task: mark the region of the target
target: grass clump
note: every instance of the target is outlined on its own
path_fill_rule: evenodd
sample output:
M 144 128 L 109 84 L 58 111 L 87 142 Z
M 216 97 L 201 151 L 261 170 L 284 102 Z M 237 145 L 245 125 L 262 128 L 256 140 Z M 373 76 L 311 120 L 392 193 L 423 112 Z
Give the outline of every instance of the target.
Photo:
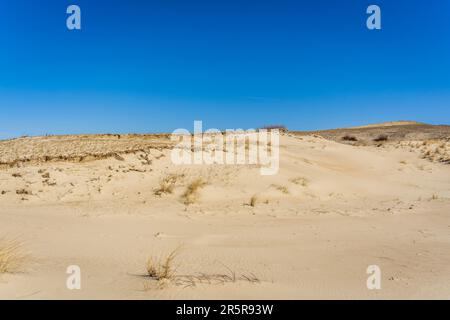
M 160 196 L 163 194 L 172 194 L 176 183 L 178 179 L 178 175 L 174 174 L 172 174 L 160 180 L 160 182 L 159 187 L 154 190 L 154 194 Z
M 205 187 L 206 183 L 202 178 L 198 178 L 189 184 L 186 189 L 182 196 L 183 202 L 183 203 L 187 205 L 192 204 L 196 202 L 198 198 L 198 192 L 200 188 Z
M 249 204 L 251 207 L 255 207 L 257 202 L 257 196 L 255 195 L 253 195 L 250 200 Z
M 151 257 L 147 259 L 146 266 L 147 275 L 153 279 L 159 282 L 169 281 L 174 279 L 176 268 L 174 265 L 175 258 L 176 258 L 179 252 L 179 248 L 176 248 L 168 254 L 164 256 L 155 257 Z

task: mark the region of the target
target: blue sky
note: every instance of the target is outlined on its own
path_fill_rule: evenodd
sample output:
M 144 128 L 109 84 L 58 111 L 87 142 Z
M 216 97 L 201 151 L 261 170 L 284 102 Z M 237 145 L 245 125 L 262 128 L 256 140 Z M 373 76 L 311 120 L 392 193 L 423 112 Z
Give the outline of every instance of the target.
M 450 0 L 410 1 L 317 0 L 301 1 L 234 1 L 210 1 L 62 0 L 48 1 L 0 0 L 0 138 L 30 135 L 82 133 L 170 132 L 177 128 L 192 129 L 194 120 L 202 120 L 205 128 L 254 128 L 268 124 L 281 123 L 294 130 L 308 130 L 365 124 L 374 122 L 409 119 L 437 124 L 450 124 Z M 69 31 L 66 27 L 66 7 L 71 4 L 79 4 L 82 14 L 82 31 Z M 369 31 L 366 27 L 366 7 L 371 4 L 380 5 L 382 13 L 382 30 Z

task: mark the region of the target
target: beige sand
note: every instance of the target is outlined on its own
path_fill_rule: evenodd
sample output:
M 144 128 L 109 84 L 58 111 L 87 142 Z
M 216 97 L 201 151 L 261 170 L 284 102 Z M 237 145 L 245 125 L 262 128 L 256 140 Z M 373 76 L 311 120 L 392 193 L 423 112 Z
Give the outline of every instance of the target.
M 281 154 L 280 173 L 274 176 L 261 176 L 257 166 L 174 166 L 170 160 L 170 144 L 166 136 L 102 136 L 29 138 L 0 142 L 2 168 L 0 172 L 0 237 L 20 238 L 30 256 L 19 272 L 0 274 L 0 298 L 7 299 L 170 299 L 225 298 L 244 299 L 355 298 L 360 299 L 389 298 L 450 298 L 450 166 L 421 157 L 421 151 L 412 152 L 423 144 L 404 142 L 381 147 L 345 145 L 315 136 L 297 136 L 286 134 L 281 137 Z M 163 287 L 144 275 L 147 257 L 167 253 L 181 245 L 176 274 L 195 280 L 193 286 L 167 282 Z M 68 265 L 79 265 L 82 273 L 82 290 L 68 290 L 66 286 Z M 381 290 L 368 290 L 366 286 L 368 265 L 379 265 L 382 273 Z M 192 205 L 185 205 L 183 197 L 188 185 L 199 177 L 206 183 L 195 192 Z M 216 275 L 230 275 L 234 273 L 237 279 L 223 278 L 218 279 Z M 450 146 L 445 141 L 440 152 L 449 152 Z M 189 278 L 201 274 L 205 277 Z

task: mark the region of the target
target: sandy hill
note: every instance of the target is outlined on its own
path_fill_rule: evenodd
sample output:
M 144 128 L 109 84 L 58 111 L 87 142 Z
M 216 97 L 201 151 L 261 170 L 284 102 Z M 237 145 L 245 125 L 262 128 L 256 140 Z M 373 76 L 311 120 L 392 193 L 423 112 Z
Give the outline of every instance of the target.
M 446 140 L 450 139 L 450 126 L 446 125 L 432 125 L 408 121 L 401 121 L 399 122 L 390 122 L 356 127 L 325 130 L 313 131 L 297 131 L 293 133 L 299 136 L 315 134 L 334 141 L 355 145 L 376 145 L 380 142 L 399 142 L 439 140 Z
M 450 223 L 450 166 L 441 161 L 450 151 L 449 140 L 406 140 L 411 134 L 391 125 L 388 134 L 406 133 L 401 141 L 388 140 L 364 146 L 348 145 L 324 138 L 325 132 L 310 134 L 284 133 L 281 138 L 279 174 L 261 177 L 258 165 L 174 165 L 170 159 L 171 145 L 167 135 L 127 135 L 71 136 L 24 138 L 0 142 L 0 235 L 22 238 L 35 261 L 24 265 L 22 273 L 0 275 L 0 297 L 15 298 L 281 298 L 311 298 L 450 297 Z M 177 271 L 178 279 L 161 289 L 154 279 L 145 277 L 145 260 L 153 254 L 161 255 L 181 245 L 183 249 Z M 67 265 L 78 264 L 83 270 L 85 285 L 82 291 L 69 291 L 65 286 Z M 383 291 L 368 291 L 366 287 L 366 268 L 375 263 L 383 269 Z M 434 134 L 446 132 L 447 128 L 408 124 L 401 128 L 419 127 Z M 385 133 L 386 128 L 351 129 L 358 134 L 373 130 Z M 329 133 L 338 138 L 350 128 Z
M 378 123 L 365 125 L 361 126 L 350 127 L 347 129 L 359 129 L 366 128 L 385 127 L 395 126 L 410 125 L 424 125 L 426 124 L 414 121 L 399 120 L 401 121 L 394 121 Z

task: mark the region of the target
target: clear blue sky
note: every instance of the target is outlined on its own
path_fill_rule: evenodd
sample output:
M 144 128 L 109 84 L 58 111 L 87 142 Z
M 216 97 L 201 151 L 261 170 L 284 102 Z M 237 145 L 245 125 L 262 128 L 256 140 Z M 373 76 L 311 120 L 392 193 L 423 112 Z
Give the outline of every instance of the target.
M 170 132 L 177 128 L 192 129 L 194 120 L 203 120 L 205 128 L 252 128 L 280 122 L 291 129 L 306 130 L 365 124 L 373 122 L 408 119 L 434 123 L 450 123 L 450 0 L 375 1 L 349 0 L 270 1 L 220 0 L 208 1 L 66 0 L 0 0 L 0 138 L 28 135 L 113 132 Z M 69 31 L 66 27 L 66 7 L 71 4 L 80 5 L 82 13 L 82 31 Z M 371 31 L 366 28 L 366 7 L 371 4 L 380 5 L 382 12 L 382 31 Z

